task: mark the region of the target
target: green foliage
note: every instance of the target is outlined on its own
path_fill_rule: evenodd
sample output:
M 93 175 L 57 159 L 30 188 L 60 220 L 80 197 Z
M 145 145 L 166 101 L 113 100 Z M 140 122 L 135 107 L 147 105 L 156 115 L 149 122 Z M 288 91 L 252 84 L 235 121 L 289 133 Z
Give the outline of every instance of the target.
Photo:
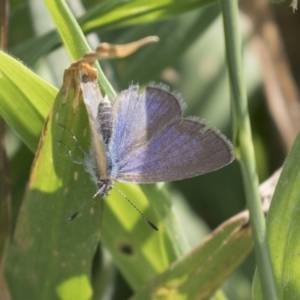
M 72 131 L 86 150 L 89 146 L 89 133 L 86 112 L 81 100 L 76 111 L 73 106 L 75 94 L 72 89 L 59 90 L 53 86 L 58 80 L 60 89 L 63 83 L 63 68 L 68 66 L 54 50 L 60 48 L 60 38 L 73 61 L 90 49 L 84 34 L 96 31 L 101 40 L 116 44 L 131 42 L 147 35 L 159 35 L 160 43 L 148 46 L 126 59 L 102 62 L 97 66 L 101 88 L 112 100 L 117 90 L 127 87 L 132 80 L 142 85 L 152 80 L 165 82 L 182 93 L 188 104 L 188 113 L 206 118 L 228 135 L 230 114 L 228 81 L 224 56 L 223 34 L 218 7 L 210 0 L 188 1 L 171 0 L 141 1 L 84 1 L 87 11 L 76 21 L 63 0 L 46 0 L 43 9 L 51 13 L 57 32 L 49 28 L 44 34 L 36 34 L 32 20 L 41 12 L 35 12 L 22 1 L 15 1 L 11 8 L 10 53 L 21 59 L 40 76 L 31 71 L 20 62 L 0 51 L 0 113 L 18 138 L 11 133 L 6 138 L 16 144 L 15 149 L 9 144 L 12 173 L 13 211 L 19 218 L 13 218 L 13 237 L 8 249 L 5 264 L 5 279 L 13 299 L 121 299 L 131 296 L 135 299 L 226 299 L 225 293 L 218 290 L 252 249 L 251 235 L 245 214 L 238 215 L 210 234 L 205 223 L 214 228 L 228 218 L 243 209 L 245 205 L 240 174 L 236 163 L 217 172 L 170 185 L 135 185 L 115 184 L 146 216 L 158 226 L 159 232 L 152 231 L 123 197 L 113 190 L 103 203 L 98 198 L 72 222 L 67 222 L 68 217 L 95 193 L 96 188 L 83 168 L 70 160 L 67 149 L 72 150 L 73 157 L 80 159 L 82 154 L 69 134 L 57 125 L 61 123 Z M 251 260 L 252 268 L 235 272 L 237 280 L 227 284 L 226 289 L 229 298 L 250 299 L 253 264 Z M 245 58 L 246 79 L 249 95 L 254 95 L 260 79 L 252 62 Z M 291 214 L 276 205 L 268 218 L 276 220 L 279 216 L 286 221 L 287 233 L 291 222 Z M 259 130 L 254 133 L 266 144 L 255 153 L 260 157 L 270 157 L 264 151 L 272 153 L 267 141 Z M 19 139 L 36 155 L 28 178 L 21 166 L 30 164 L 32 157 L 24 149 Z M 128 294 L 122 283 L 115 276 L 116 268 L 132 291 Z M 297 203 L 295 180 L 293 187 L 294 194 L 290 197 L 290 208 Z M 274 270 L 292 265 L 290 254 L 288 263 L 283 259 Z M 276 193 L 276 203 L 282 203 L 286 193 Z M 272 226 L 271 239 L 281 230 L 280 226 Z M 260 159 L 262 170 L 268 170 L 268 162 Z M 250 101 L 261 111 L 257 97 Z M 291 166 L 297 157 L 295 151 L 290 158 Z M 274 238 L 283 247 L 288 241 Z M 54 62 L 47 63 L 50 54 L 55 57 Z M 287 169 L 284 179 L 295 171 Z M 293 245 L 297 246 L 297 237 L 293 234 Z M 272 255 L 275 242 L 270 241 Z M 263 127 L 269 120 L 264 116 Z M 23 189 L 27 181 L 28 186 L 24 194 Z M 48 78 L 49 83 L 42 79 L 43 75 Z M 55 71 L 60 74 L 57 81 Z M 239 290 L 236 285 L 245 287 Z
M 1 84 L 2 88 L 0 92 L 1 99 L 0 106 L 1 114 L 6 121 L 10 126 L 21 138 L 26 145 L 33 151 L 35 151 L 37 147 L 41 129 L 44 123 L 51 104 L 57 92 L 55 88 L 43 80 L 14 59 L 3 52 L 0 52 L 1 68 Z
M 299 224 L 298 220 L 299 198 L 299 177 L 300 163 L 299 159 L 300 143 L 300 136 L 298 135 L 294 144 L 285 163 L 278 183 L 275 192 L 267 219 L 267 224 L 268 238 L 275 276 L 277 291 L 280 299 L 296 299 L 300 297 L 299 274 L 299 256 L 294 254 L 298 251 L 300 245 L 298 234 Z M 259 283 L 257 274 L 256 274 L 253 294 L 255 299 L 262 299 L 261 290 Z

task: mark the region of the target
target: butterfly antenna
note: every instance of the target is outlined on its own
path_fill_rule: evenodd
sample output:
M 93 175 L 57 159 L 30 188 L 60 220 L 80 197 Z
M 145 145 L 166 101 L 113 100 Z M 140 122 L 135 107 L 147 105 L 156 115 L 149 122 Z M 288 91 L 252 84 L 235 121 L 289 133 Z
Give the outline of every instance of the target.
M 80 164 L 83 165 L 83 162 L 81 161 L 76 160 L 73 156 L 72 151 L 68 149 L 66 145 L 61 141 L 58 141 L 58 144 L 62 146 L 66 149 L 69 156 L 72 162 L 76 164 Z
M 75 142 L 76 144 L 82 152 L 84 154 L 86 154 L 86 152 L 83 148 L 79 141 L 78 141 L 76 137 L 71 130 L 70 130 L 60 123 L 57 124 L 70 135 Z
M 133 203 L 124 193 L 115 187 L 113 187 L 114 189 L 128 201 L 142 217 L 154 230 L 158 231 L 158 228 L 143 214 Z
M 81 211 L 87 207 L 95 198 L 97 196 L 101 193 L 101 191 L 103 190 L 99 189 L 92 198 L 88 200 L 84 203 L 82 205 L 71 217 L 69 217 L 68 221 L 73 221 Z

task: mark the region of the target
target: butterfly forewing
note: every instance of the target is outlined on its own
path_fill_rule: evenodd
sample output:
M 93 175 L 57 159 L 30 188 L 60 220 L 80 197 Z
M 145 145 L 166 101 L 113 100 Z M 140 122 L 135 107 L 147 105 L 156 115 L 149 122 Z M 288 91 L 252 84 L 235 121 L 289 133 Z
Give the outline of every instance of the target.
M 231 162 L 233 158 L 231 145 L 224 136 L 214 129 L 205 130 L 205 123 L 192 119 L 182 119 L 182 103 L 172 94 L 161 87 L 147 87 L 143 94 L 138 95 L 138 87 L 132 87 L 120 94 L 114 105 L 114 131 L 109 144 L 109 150 L 112 167 L 108 174 L 111 179 L 126 182 L 146 183 L 177 180 L 195 176 L 215 170 Z

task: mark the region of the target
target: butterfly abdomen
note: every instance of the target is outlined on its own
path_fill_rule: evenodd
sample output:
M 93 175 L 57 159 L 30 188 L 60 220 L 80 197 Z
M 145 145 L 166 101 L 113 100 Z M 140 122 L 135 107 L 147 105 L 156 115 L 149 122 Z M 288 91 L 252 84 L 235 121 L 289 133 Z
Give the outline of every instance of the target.
M 98 117 L 97 115 L 98 130 L 101 134 L 104 142 L 106 144 L 108 144 L 110 138 L 112 133 L 112 107 L 110 102 L 108 98 L 104 97 L 103 101 L 101 101 L 98 107 Z

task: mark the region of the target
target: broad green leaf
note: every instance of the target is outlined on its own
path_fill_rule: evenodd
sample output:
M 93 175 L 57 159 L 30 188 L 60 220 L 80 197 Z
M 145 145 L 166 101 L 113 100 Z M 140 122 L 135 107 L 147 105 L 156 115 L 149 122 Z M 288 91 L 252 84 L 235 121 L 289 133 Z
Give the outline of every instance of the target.
M 67 219 L 70 214 L 70 203 L 76 198 L 76 194 L 68 195 L 68 184 L 77 178 L 68 176 L 64 182 L 61 173 L 70 171 L 66 166 L 63 155 L 61 161 L 54 160 L 53 155 L 58 153 L 56 147 L 60 132 L 56 132 L 56 136 L 52 134 L 52 120 L 51 115 L 45 125 L 31 174 L 29 185 L 21 210 L 14 235 L 14 241 L 10 247 L 6 270 L 10 289 L 14 299 L 62 299 L 69 299 L 66 293 L 66 288 L 80 288 L 80 294 L 78 291 L 78 299 L 87 299 L 91 287 L 89 281 L 92 258 L 97 245 L 100 233 L 95 224 L 101 222 L 97 214 L 90 216 L 82 223 L 82 219 L 75 223 L 68 223 Z M 87 192 L 88 185 L 82 179 L 82 191 Z M 61 92 L 57 98 L 61 100 Z M 71 176 L 76 176 L 73 171 Z M 88 237 L 85 232 L 89 232 Z M 85 259 L 90 256 L 90 260 Z M 58 114 L 60 113 L 53 109 Z
M 300 258 L 298 254 L 300 247 L 299 224 L 300 194 L 299 192 L 300 188 L 299 184 L 300 172 L 300 135 L 298 135 L 283 167 L 283 169 L 275 191 L 267 218 L 267 228 L 269 248 L 274 270 L 277 292 L 280 299 L 300 299 L 300 284 L 299 286 L 300 271 L 299 267 L 300 263 Z M 261 291 L 257 274 L 256 272 L 253 294 L 254 299 L 262 299 Z
M 227 221 L 205 238 L 201 244 L 175 262 L 164 272 L 138 290 L 135 295 L 130 299 L 134 300 L 142 299 L 209 299 L 222 284 L 224 281 L 246 257 L 252 248 L 251 230 L 249 224 L 249 213 L 245 211 Z
M 0 51 L 0 59 L 1 63 L 0 68 L 0 113 L 5 120 L 10 126 L 19 136 L 22 140 L 32 151 L 36 150 L 41 130 L 54 98 L 57 92 L 55 88 L 40 78 L 15 59 Z

